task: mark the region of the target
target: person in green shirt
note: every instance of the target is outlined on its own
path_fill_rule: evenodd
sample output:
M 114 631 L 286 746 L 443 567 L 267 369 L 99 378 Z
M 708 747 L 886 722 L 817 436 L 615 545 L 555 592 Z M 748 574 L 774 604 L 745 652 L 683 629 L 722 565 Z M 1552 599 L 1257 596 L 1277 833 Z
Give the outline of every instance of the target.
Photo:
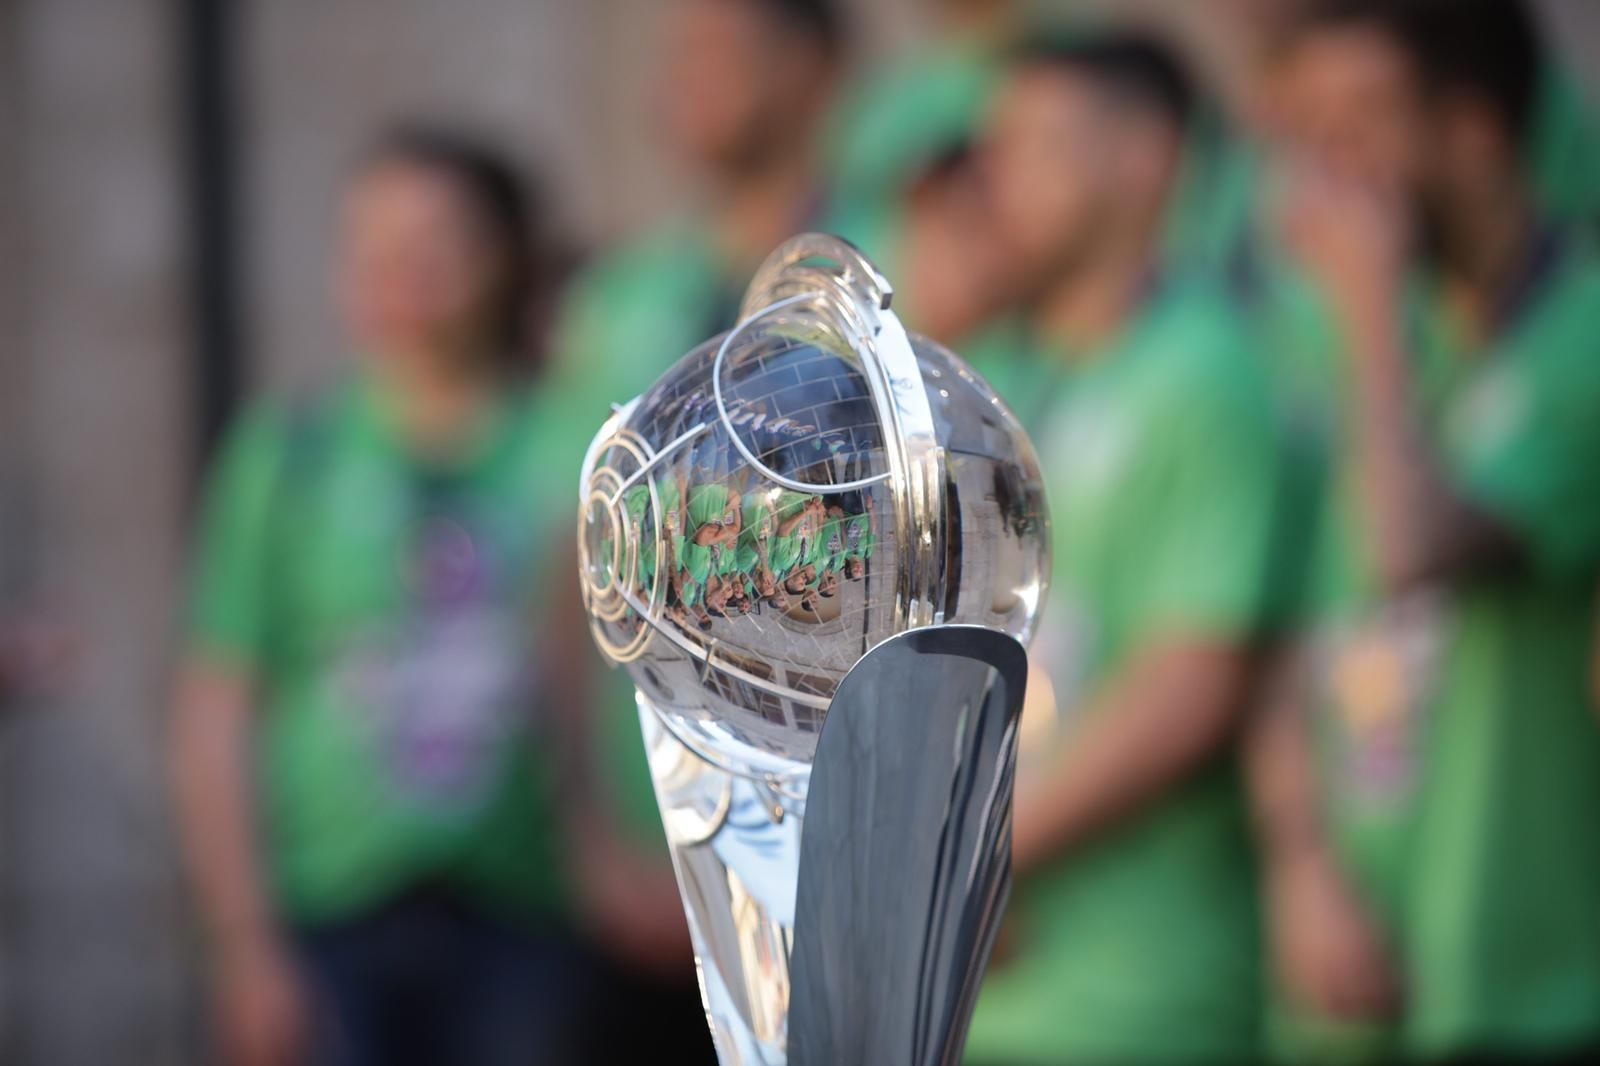
M 1281 208 L 1283 236 L 1318 298 L 1265 312 L 1290 320 L 1275 331 L 1297 404 L 1320 395 L 1327 469 L 1300 653 L 1288 661 L 1258 742 L 1262 840 L 1284 1014 L 1278 1043 L 1286 1060 L 1591 1061 L 1600 1046 L 1600 840 L 1588 827 L 1600 812 L 1600 736 L 1585 691 L 1600 543 L 1600 259 L 1584 240 L 1547 223 L 1526 156 L 1543 60 L 1531 13 L 1509 0 L 1408 3 L 1344 3 L 1319 7 L 1296 30 L 1286 57 L 1289 131 L 1303 171 Z
M 782 581 L 787 581 L 803 564 L 824 509 L 820 496 L 784 490 L 780 494 L 776 503 L 777 524 L 771 551 L 772 564 L 775 575 Z
M 690 578 L 701 587 L 706 608 L 724 615 L 729 598 L 733 593 L 732 575 L 737 571 L 737 547 L 742 516 L 740 496 L 724 483 L 696 485 L 689 489 L 686 509 L 689 525 L 683 548 L 683 565 Z
M 1040 459 L 1053 510 L 1051 591 L 1034 645 L 1017 784 L 1013 852 L 1017 881 L 1001 945 L 978 1000 L 966 1051 L 973 1064 L 1251 1062 L 1261 1050 L 1262 986 L 1253 858 L 1242 786 L 1230 745 L 1254 678 L 1254 643 L 1267 625 L 1277 536 L 1278 440 L 1264 376 L 1234 313 L 1206 284 L 1160 269 L 1164 219 L 1181 167 L 1192 94 L 1180 66 L 1161 42 L 1138 34 L 1109 34 L 1063 42 L 1041 40 L 1020 52 L 980 149 L 992 172 L 1001 231 L 1032 280 L 1033 300 L 1019 311 L 1055 372 L 1049 409 L 1036 424 Z
M 1206 44 L 1201 48 L 1220 107 L 1205 112 L 1193 123 L 1185 176 L 1169 213 L 1168 254 L 1203 268 L 1234 274 L 1252 269 L 1262 241 L 1271 239 L 1271 225 L 1263 216 L 1275 183 L 1273 147 L 1284 138 L 1286 92 L 1282 83 L 1284 42 L 1305 12 L 1318 6 L 1317 0 L 1252 0 L 1219 4 L 1169 5 L 1164 17 L 1175 20 L 1182 37 Z M 1541 57 L 1533 108 L 1522 146 L 1533 192 L 1545 217 L 1562 225 L 1593 226 L 1600 218 L 1600 127 L 1593 102 L 1573 73 L 1573 58 L 1550 50 Z
M 231 1063 L 402 1061 L 424 1041 L 443 1061 L 570 1061 L 582 1055 L 592 965 L 576 938 L 565 825 L 577 739 L 565 711 L 581 699 L 571 663 L 582 635 L 548 598 L 570 528 L 571 475 L 581 443 L 555 394 L 525 374 L 524 288 L 540 264 L 527 240 L 533 220 L 513 173 L 494 153 L 444 130 L 405 127 L 382 138 L 351 180 L 344 209 L 339 280 L 344 312 L 364 359 L 332 389 L 295 402 L 259 402 L 235 423 L 211 472 L 200 519 L 172 736 L 178 815 L 202 922 L 214 948 L 219 1036 Z
M 772 561 L 779 526 L 775 501 L 766 492 L 748 492 L 746 499 L 738 548 L 738 567 L 748 578 L 751 599 L 760 598 L 779 611 L 786 611 L 789 605 L 786 593 L 782 587 L 780 574 Z
M 845 521 L 845 541 L 843 555 L 843 568 L 846 579 L 854 581 L 865 577 L 866 561 L 872 557 L 877 541 L 876 516 L 872 494 L 864 494 L 864 509 L 862 513 L 851 516 Z
M 841 16 L 829 0 L 671 0 L 661 53 L 665 61 L 660 87 L 662 127 L 670 152 L 684 163 L 701 192 L 698 205 L 603 253 L 572 284 L 558 313 L 555 351 L 562 381 L 599 421 L 612 403 L 642 394 L 664 370 L 699 343 L 735 325 L 743 288 L 760 262 L 787 237 L 814 227 L 823 199 L 816 169 L 816 143 L 830 103 L 846 43 Z

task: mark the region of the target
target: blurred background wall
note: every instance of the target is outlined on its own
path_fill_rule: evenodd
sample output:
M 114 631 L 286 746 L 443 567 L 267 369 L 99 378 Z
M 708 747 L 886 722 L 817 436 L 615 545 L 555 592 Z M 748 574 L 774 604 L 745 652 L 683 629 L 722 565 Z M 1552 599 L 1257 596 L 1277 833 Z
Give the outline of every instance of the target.
M 13 712 L 0 753 L 0 904 L 3 908 L 5 1007 L 0 1023 L 0 1060 L 11 1062 L 175 1062 L 182 993 L 177 901 L 157 752 L 170 618 L 190 458 L 186 360 L 190 359 L 175 5 L 154 0 L 120 3 L 55 0 L 0 4 L 0 161 L 0 213 L 5 252 L 0 258 L 0 421 L 3 425 L 6 593 L 71 624 L 81 659 L 54 691 Z
M 57 684 L 0 720 L 0 1064 L 184 1063 L 195 1054 L 189 1007 L 194 991 L 158 756 L 174 598 L 193 479 L 209 433 L 244 388 L 310 379 L 339 355 L 331 319 L 305 312 L 321 305 L 335 191 L 353 149 L 386 117 L 414 112 L 460 119 L 514 146 L 544 171 L 574 242 L 591 246 L 658 215 L 682 190 L 651 136 L 648 103 L 660 0 L 0 0 L 0 605 L 23 604 L 67 628 L 79 659 Z M 911 40 L 925 20 L 924 0 L 877 0 L 849 5 L 866 59 Z M 1560 41 L 1600 42 L 1600 6 L 1589 0 L 1551 0 Z M 1573 66 L 1592 80 L 1600 55 L 1586 55 Z

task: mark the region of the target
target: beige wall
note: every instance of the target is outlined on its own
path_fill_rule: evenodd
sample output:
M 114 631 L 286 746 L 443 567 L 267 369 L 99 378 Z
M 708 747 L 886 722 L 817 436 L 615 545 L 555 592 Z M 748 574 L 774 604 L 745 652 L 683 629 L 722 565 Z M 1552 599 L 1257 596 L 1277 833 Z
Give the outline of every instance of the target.
M 0 1061 L 44 1064 L 163 1063 L 177 1056 L 180 982 L 174 877 L 158 784 L 158 723 L 177 550 L 185 428 L 181 267 L 174 235 L 181 232 L 171 110 L 176 99 L 169 18 L 176 6 L 163 0 L 12 0 L 0 26 L 8 100 L 3 154 L 6 228 L 13 252 L 1 261 L 5 355 L 0 371 L 7 452 L 28 507 L 10 518 L 29 528 L 20 584 L 79 636 L 79 660 L 58 687 L 0 726 L 0 876 L 7 936 L 1 965 L 9 995 L 0 1044 Z

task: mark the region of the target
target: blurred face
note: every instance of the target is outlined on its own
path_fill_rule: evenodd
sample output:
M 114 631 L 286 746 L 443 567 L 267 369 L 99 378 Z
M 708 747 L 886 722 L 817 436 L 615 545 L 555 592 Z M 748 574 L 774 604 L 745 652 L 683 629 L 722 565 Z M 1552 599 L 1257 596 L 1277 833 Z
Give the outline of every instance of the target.
M 901 260 L 909 320 L 919 331 L 949 343 L 959 340 L 1009 301 L 1014 280 L 1006 275 L 1010 264 L 1004 246 L 996 238 L 987 190 L 978 168 L 965 160 L 954 171 L 926 177 L 914 188 L 906 203 Z
M 1109 142 L 1115 137 L 1105 120 L 1105 106 L 1093 88 L 1070 73 L 1030 68 L 1013 77 L 992 112 L 983 151 L 997 233 L 1021 274 L 1034 279 L 1084 255 L 1116 194 Z
M 355 180 L 344 204 L 337 283 L 338 297 L 349 329 L 363 349 L 377 354 L 410 352 L 453 351 L 466 342 L 485 335 L 502 269 L 495 245 L 453 181 L 438 171 L 416 164 L 387 161 L 373 166 Z
M 1282 70 L 1283 130 L 1290 147 L 1315 165 L 1328 169 L 1341 178 L 1375 184 L 1394 193 L 1417 190 L 1427 154 L 1428 124 L 1423 117 L 1420 91 L 1409 63 L 1399 48 L 1376 30 L 1353 26 L 1314 30 L 1293 47 Z
M 662 100 L 664 123 L 673 146 L 694 164 L 716 170 L 740 170 L 759 164 L 779 139 L 797 135 L 796 127 L 826 94 L 829 66 L 815 46 L 785 34 L 770 14 L 746 0 L 676 0 L 670 23 Z

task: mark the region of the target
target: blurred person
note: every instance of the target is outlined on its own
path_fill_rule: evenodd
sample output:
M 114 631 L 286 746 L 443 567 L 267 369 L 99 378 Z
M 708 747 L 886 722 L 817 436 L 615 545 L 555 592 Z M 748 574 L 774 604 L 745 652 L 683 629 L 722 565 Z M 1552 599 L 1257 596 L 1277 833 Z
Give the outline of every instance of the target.
M 575 387 L 594 396 L 601 415 L 609 402 L 641 394 L 661 372 L 698 343 L 734 325 L 744 286 L 760 262 L 787 237 L 816 227 L 825 203 L 817 170 L 816 143 L 844 57 L 845 36 L 841 17 L 830 0 L 671 0 L 663 53 L 666 63 L 657 105 L 667 144 L 700 186 L 694 207 L 604 254 L 578 278 L 565 300 L 558 335 L 558 355 Z
M 342 211 L 335 290 L 359 361 L 317 396 L 254 405 L 233 427 L 211 474 L 198 535 L 191 607 L 173 721 L 174 782 L 182 835 L 210 953 L 216 1025 L 226 1061 L 240 1065 L 577 1062 L 588 967 L 575 939 L 558 804 L 572 791 L 576 746 L 564 711 L 583 705 L 570 668 L 582 630 L 544 601 L 571 570 L 555 546 L 569 535 L 574 429 L 534 370 L 529 301 L 544 290 L 541 222 L 512 169 L 490 150 L 447 130 L 408 126 L 381 137 L 349 180 Z
M 1293 31 L 1284 54 L 1284 128 L 1290 171 L 1277 213 L 1283 237 L 1316 298 L 1272 309 L 1274 352 L 1306 423 L 1323 437 L 1329 466 L 1307 611 L 1311 633 L 1283 678 L 1252 745 L 1277 974 L 1291 1010 L 1280 1040 L 1286 1059 L 1594 1061 L 1600 1040 L 1600 843 L 1582 828 L 1600 812 L 1600 732 L 1587 704 L 1595 580 L 1600 548 L 1600 262 L 1588 241 L 1551 222 L 1527 156 L 1544 57 L 1532 15 L 1514 0 L 1343 0 L 1317 5 Z
M 993 208 L 973 145 L 966 142 L 952 145 L 914 176 L 890 223 L 893 233 L 880 236 L 878 250 L 867 249 L 881 269 L 895 284 L 895 307 L 909 327 L 965 352 L 982 336 L 1013 295 L 1015 283 L 1003 243 L 995 233 Z
M 844 20 L 832 0 L 673 0 L 667 5 L 663 68 L 655 105 L 667 146 L 696 183 L 696 201 L 666 221 L 604 252 L 578 277 L 562 301 L 556 335 L 558 370 L 568 404 L 588 421 L 579 436 L 587 444 L 612 403 L 641 394 L 676 360 L 703 341 L 735 325 L 744 288 L 761 261 L 788 236 L 824 226 L 825 196 L 818 168 L 818 141 L 848 49 Z M 606 1027 L 613 1045 L 598 1061 L 633 1061 L 662 1054 L 689 1025 L 696 1030 L 704 1061 L 712 1058 L 682 914 L 675 889 L 669 889 L 673 917 L 654 911 L 656 890 L 636 879 L 613 887 L 610 910 L 615 916 L 638 912 L 627 937 L 619 939 L 607 979 L 610 998 L 630 1003 L 636 1025 Z M 615 807 L 633 851 L 653 856 L 670 884 L 670 866 L 640 737 L 632 683 L 622 670 L 603 671 L 592 649 L 584 654 L 600 694 L 592 704 Z M 711 625 L 702 585 L 690 582 L 679 607 L 705 628 Z
M 1172 4 L 1162 0 L 1132 0 L 1133 6 L 1174 26 L 1204 67 L 1221 108 L 1199 116 L 1194 125 L 1188 169 L 1174 208 L 1170 234 L 1171 250 L 1211 269 L 1226 270 L 1250 282 L 1259 250 L 1251 247 L 1266 238 L 1257 209 L 1267 196 L 1264 148 L 1279 138 L 1284 98 L 1279 78 L 1284 39 L 1315 0 L 1225 0 L 1204 4 Z M 1600 127 L 1593 104 L 1573 74 L 1571 61 L 1552 53 L 1542 59 L 1533 114 L 1524 146 L 1538 201 L 1554 221 L 1590 225 L 1600 220 Z
M 882 257 L 906 190 L 916 186 L 919 176 L 957 146 L 969 142 L 981 122 L 1002 72 L 1003 52 L 1019 28 L 1020 4 L 1013 0 L 937 0 L 929 6 L 929 31 L 908 50 L 869 66 L 841 96 L 829 119 L 825 140 L 826 169 L 841 231 L 875 258 Z
M 1034 426 L 1055 515 L 1050 597 L 1035 645 L 1014 820 L 1015 889 L 1004 946 L 980 995 L 967 1052 L 972 1063 L 1249 1062 L 1258 1054 L 1261 1019 L 1260 948 L 1248 819 L 1231 745 L 1254 674 L 1256 640 L 1270 620 L 1277 512 L 1278 447 L 1265 383 L 1234 314 L 1205 283 L 1168 268 L 1161 255 L 1166 212 L 1180 176 L 1193 94 L 1181 67 L 1162 42 L 1139 34 L 1034 42 L 1019 52 L 982 145 L 1002 234 L 1029 282 L 1026 326 L 1056 372 Z

